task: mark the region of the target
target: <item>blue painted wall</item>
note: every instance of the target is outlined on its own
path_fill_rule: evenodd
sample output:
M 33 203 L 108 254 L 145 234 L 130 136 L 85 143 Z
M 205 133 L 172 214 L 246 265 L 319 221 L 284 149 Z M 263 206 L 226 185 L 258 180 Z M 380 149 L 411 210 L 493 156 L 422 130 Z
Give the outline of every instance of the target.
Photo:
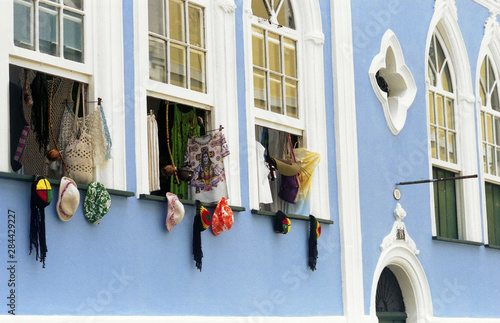
M 242 0 L 236 2 L 238 85 L 240 124 L 242 191 L 243 206 L 248 211 L 235 213 L 235 222 L 231 230 L 216 237 L 208 230 L 201 234 L 204 256 L 202 274 L 195 267 L 191 250 L 194 207 L 186 205 L 185 219 L 169 233 L 165 228 L 166 203 L 112 195 L 112 208 L 98 226 L 90 225 L 83 216 L 83 203 L 86 192 L 81 190 L 81 205 L 71 221 L 61 223 L 55 210 L 57 198 L 45 209 L 48 253 L 45 269 L 29 254 L 29 211 L 30 183 L 0 179 L 0 209 L 4 217 L 0 238 L 3 266 L 7 252 L 6 226 L 8 209 L 16 213 L 16 315 L 171 315 L 246 316 L 250 315 L 289 316 L 342 315 L 342 300 L 334 140 L 329 140 L 331 215 L 335 225 L 323 224 L 323 233 L 318 243 L 319 257 L 317 271 L 311 272 L 307 266 L 308 222 L 292 220 L 292 229 L 288 235 L 280 235 L 273 232 L 271 217 L 251 215 L 248 204 L 246 131 L 242 19 Z M 133 122 L 134 100 L 133 55 L 132 0 L 123 0 L 124 29 L 125 97 L 127 161 L 127 189 L 135 190 L 134 147 L 135 143 Z M 321 1 L 325 39 L 325 76 L 328 89 L 332 85 L 329 6 L 327 1 Z M 328 116 L 333 126 L 333 96 L 327 89 L 325 97 Z M 7 296 L 9 272 L 2 269 L 0 276 L 2 295 Z M 58 195 L 58 187 L 54 187 L 54 196 Z M 329 136 L 333 138 L 333 129 L 329 129 Z M 3 304 L 4 314 L 9 309 Z
M 369 314 L 370 298 L 374 270 L 380 255 L 379 245 L 392 228 L 394 220 L 393 214 L 396 204 L 392 194 L 396 182 L 425 179 L 429 178 L 429 169 L 427 151 L 425 85 L 426 38 L 433 13 L 434 1 L 388 1 L 376 0 L 370 1 L 352 0 L 352 7 L 357 118 L 362 237 L 363 242 L 364 297 L 365 313 Z M 402 194 L 400 202 L 407 213 L 405 220 L 406 228 L 420 251 L 418 257 L 426 273 L 432 295 L 435 317 L 500 317 L 499 302 L 491 298 L 500 293 L 500 282 L 496 270 L 500 264 L 499 252 L 485 247 L 437 241 L 432 241 L 429 184 L 400 186 Z M 369 65 L 379 51 L 381 38 L 387 29 L 391 29 L 397 36 L 402 48 L 406 63 L 413 75 L 417 86 L 417 94 L 414 102 L 408 111 L 405 127 L 397 136 L 392 135 L 386 123 L 381 105 L 374 94 L 368 75 Z M 458 0 L 457 4 L 459 24 L 467 47 L 473 83 L 476 77 L 476 64 L 483 33 L 484 22 L 488 16 L 488 11 L 472 1 Z M 478 154 L 476 148 L 470 153 Z

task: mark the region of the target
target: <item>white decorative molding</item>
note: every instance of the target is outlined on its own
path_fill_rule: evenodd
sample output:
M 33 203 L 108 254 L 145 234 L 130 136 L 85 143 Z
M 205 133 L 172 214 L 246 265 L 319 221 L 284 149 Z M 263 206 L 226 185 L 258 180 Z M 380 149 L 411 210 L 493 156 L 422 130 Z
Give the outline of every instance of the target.
M 375 93 L 382 105 L 385 118 L 388 126 L 392 133 L 396 135 L 403 129 L 406 119 L 407 111 L 413 102 L 416 95 L 417 89 L 412 73 L 405 64 L 403 53 L 396 35 L 390 29 L 385 32 L 381 42 L 380 51 L 374 58 L 369 69 L 369 75 L 372 86 Z M 386 82 L 388 90 L 385 93 L 379 85 L 377 77 Z
M 323 45 L 325 40 L 325 37 L 323 33 L 319 32 L 314 32 L 306 34 L 305 39 L 312 42 L 317 45 Z
M 458 21 L 457 9 L 456 4 L 454 0 L 436 0 L 434 8 L 435 12 L 447 11 L 451 13 L 456 22 L 457 21 Z
M 235 0 L 218 0 L 217 4 L 227 13 L 233 13 L 236 9 L 237 7 L 234 1 Z
M 474 104 L 476 100 L 475 97 L 475 96 L 467 94 L 460 94 L 459 92 L 458 97 L 459 103 L 464 104 Z
M 408 233 L 404 223 L 402 221 L 406 216 L 406 211 L 402 207 L 400 203 L 397 203 L 396 209 L 394 211 L 394 215 L 396 218 L 391 231 L 383 240 L 382 244 L 380 246 L 381 251 L 383 251 L 389 247 L 397 241 L 406 243 L 408 248 L 416 255 L 419 254 L 415 242 L 411 238 Z

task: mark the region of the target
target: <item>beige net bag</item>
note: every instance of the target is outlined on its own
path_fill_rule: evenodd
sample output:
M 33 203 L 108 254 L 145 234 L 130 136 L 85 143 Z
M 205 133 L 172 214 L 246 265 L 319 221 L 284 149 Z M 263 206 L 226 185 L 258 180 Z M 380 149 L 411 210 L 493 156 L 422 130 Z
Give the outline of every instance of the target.
M 71 176 L 77 183 L 84 184 L 90 184 L 93 179 L 93 161 L 92 138 L 88 132 L 87 126 L 85 122 L 85 111 L 83 111 L 83 121 L 80 127 L 77 119 L 78 115 L 80 96 L 80 92 L 82 96 L 82 101 L 84 104 L 84 95 L 80 85 L 78 90 L 76 106 L 75 119 L 72 135 L 70 140 L 65 149 L 65 159 L 71 174 Z

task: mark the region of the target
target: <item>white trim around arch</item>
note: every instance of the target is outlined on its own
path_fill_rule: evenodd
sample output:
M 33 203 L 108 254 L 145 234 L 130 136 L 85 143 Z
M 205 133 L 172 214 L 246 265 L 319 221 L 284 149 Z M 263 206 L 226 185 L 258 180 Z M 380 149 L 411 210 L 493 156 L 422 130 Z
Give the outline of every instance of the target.
M 371 291 L 370 306 L 370 318 L 376 318 L 376 292 L 379 278 L 384 268 L 388 267 L 393 272 L 397 279 L 402 292 L 408 317 L 407 322 L 411 323 L 416 322 L 430 322 L 433 315 L 433 310 L 430 290 L 424 270 L 421 264 L 415 255 L 403 241 L 397 241 L 382 252 L 374 272 Z

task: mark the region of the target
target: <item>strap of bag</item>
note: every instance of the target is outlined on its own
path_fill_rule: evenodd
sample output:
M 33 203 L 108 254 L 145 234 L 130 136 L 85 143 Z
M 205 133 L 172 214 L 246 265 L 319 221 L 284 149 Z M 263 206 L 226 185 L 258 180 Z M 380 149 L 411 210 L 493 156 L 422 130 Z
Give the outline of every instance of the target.
M 76 105 L 75 114 L 75 118 L 73 126 L 72 138 L 76 137 L 77 126 L 78 120 L 78 116 L 80 101 L 81 83 L 80 83 L 78 87 Z

